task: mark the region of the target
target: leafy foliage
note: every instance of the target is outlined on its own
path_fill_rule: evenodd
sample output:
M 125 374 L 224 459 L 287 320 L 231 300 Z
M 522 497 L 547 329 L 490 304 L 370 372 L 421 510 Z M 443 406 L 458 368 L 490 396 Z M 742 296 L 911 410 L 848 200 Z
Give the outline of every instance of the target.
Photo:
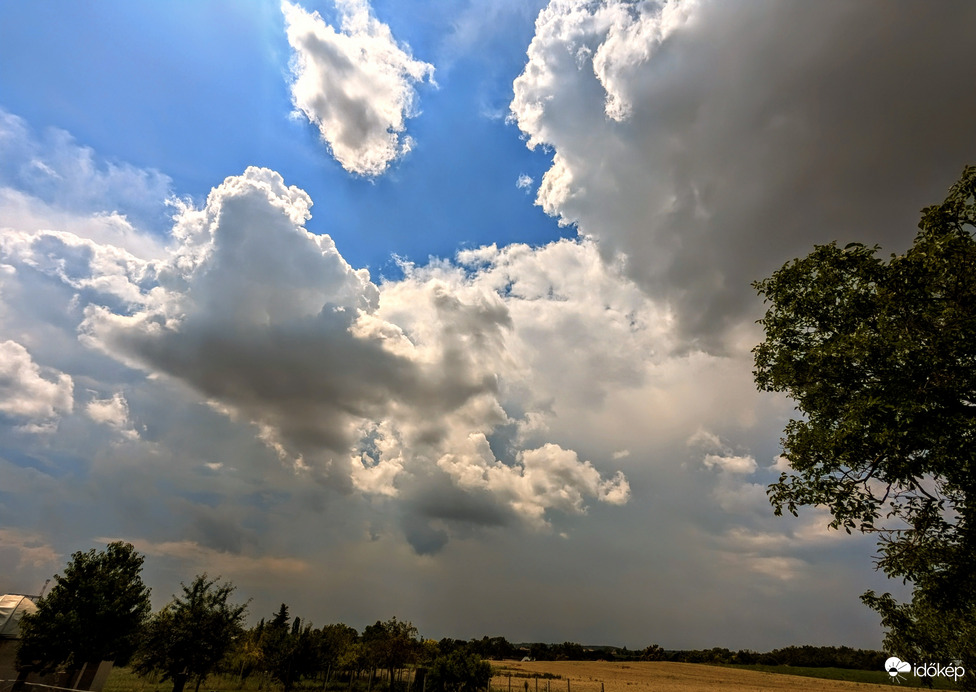
M 430 666 L 427 679 L 429 687 L 436 692 L 474 692 L 479 689 L 486 688 L 492 675 L 491 665 L 476 654 L 460 650 L 456 650 L 449 654 L 435 658 Z
M 517 649 L 503 637 L 499 636 L 491 637 L 485 636 L 480 639 L 473 639 L 468 643 L 460 642 L 470 651 L 477 654 L 483 658 L 497 660 L 516 657 L 517 653 Z M 449 651 L 445 651 L 441 653 L 449 653 Z
M 17 657 L 18 667 L 32 665 L 42 673 L 50 672 L 63 665 L 74 669 L 87 662 L 110 660 L 124 666 L 136 649 L 141 628 L 150 610 L 149 590 L 142 581 L 141 572 L 144 558 L 128 543 L 112 542 L 102 551 L 75 552 L 62 575 L 55 575 L 55 585 L 49 593 L 37 602 L 38 610 L 34 613 L 25 615 L 20 624 L 22 638 Z
M 385 622 L 378 621 L 373 625 L 368 626 L 363 630 L 362 640 L 368 651 L 373 665 L 386 669 L 389 673 L 390 689 L 394 689 L 395 672 L 414 661 L 420 650 L 420 643 L 417 638 L 418 634 L 417 630 L 411 623 L 400 621 L 394 617 Z
M 236 636 L 241 633 L 241 624 L 248 606 L 232 604 L 228 602 L 236 587 L 229 583 L 221 584 L 204 574 L 197 576 L 189 586 L 183 584 L 183 597 L 177 597 L 150 620 L 135 668 L 142 673 L 159 671 L 164 679 L 172 679 L 176 683 L 174 689 L 181 689 L 188 677 L 195 677 L 198 684 L 215 669 L 230 649 Z
M 264 627 L 260 637 L 263 664 L 272 677 L 282 684 L 285 692 L 289 692 L 296 683 L 306 676 L 311 675 L 319 670 L 319 632 L 313 631 L 311 625 L 303 626 L 300 618 L 296 617 L 289 628 L 289 618 L 287 605 L 282 604 L 278 612 L 269 624 Z
M 906 253 L 884 260 L 876 256 L 879 248 L 858 244 L 817 246 L 809 256 L 792 261 L 755 287 L 771 304 L 762 320 L 767 339 L 755 349 L 756 381 L 760 389 L 788 393 L 803 416 L 788 423 L 783 441 L 784 454 L 793 470 L 768 489 L 776 515 L 808 504 L 829 507 L 833 527 L 879 534 L 878 567 L 888 575 L 913 584 L 913 601 L 899 606 L 890 595 L 864 594 L 863 601 L 879 612 L 887 629 L 886 648 L 907 659 L 962 659 L 968 671 L 976 670 L 976 647 L 972 623 L 976 621 L 976 327 L 976 167 L 967 167 L 942 204 L 924 209 L 915 243 Z

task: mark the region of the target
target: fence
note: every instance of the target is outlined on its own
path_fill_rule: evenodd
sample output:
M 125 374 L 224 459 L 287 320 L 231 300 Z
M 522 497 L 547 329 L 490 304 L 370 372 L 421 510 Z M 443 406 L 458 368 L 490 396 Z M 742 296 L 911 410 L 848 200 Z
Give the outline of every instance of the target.
M 77 688 L 69 688 L 25 681 L 21 681 L 22 689 L 26 692 L 30 692 L 33 690 L 38 690 L 42 692 L 49 690 L 69 692 L 78 692 Z M 0 680 L 0 692 L 9 692 L 14 689 L 14 686 L 17 681 L 14 679 L 9 680 Z
M 605 692 L 603 682 L 594 680 L 572 680 L 568 678 L 548 678 L 535 676 L 529 677 L 517 675 L 501 675 L 492 677 L 489 682 L 488 692 Z

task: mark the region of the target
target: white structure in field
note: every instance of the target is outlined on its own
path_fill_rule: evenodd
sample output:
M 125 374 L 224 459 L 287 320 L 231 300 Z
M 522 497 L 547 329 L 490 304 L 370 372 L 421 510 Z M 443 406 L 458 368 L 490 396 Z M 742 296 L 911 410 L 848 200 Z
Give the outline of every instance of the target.
M 18 673 L 15 663 L 20 637 L 20 621 L 25 613 L 33 613 L 38 609 L 31 596 L 19 594 L 9 594 L 0 597 L 0 690 L 8 690 L 18 678 Z M 71 675 L 64 673 L 57 673 L 41 677 L 33 673 L 25 676 L 25 681 L 82 690 L 89 690 L 100 692 L 112 668 L 112 662 L 104 661 L 97 665 L 85 664 Z
M 0 688 L 9 687 L 11 681 L 15 680 L 17 676 L 15 660 L 20 637 L 19 624 L 24 613 L 33 613 L 38 608 L 27 595 L 3 595 L 0 599 Z

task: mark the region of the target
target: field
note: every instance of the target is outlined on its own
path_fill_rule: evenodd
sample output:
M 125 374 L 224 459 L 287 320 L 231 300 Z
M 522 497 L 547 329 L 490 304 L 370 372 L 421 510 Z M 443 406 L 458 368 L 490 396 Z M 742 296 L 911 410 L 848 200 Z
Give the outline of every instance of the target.
M 918 683 L 914 677 L 899 685 L 877 684 L 887 682 L 887 674 L 882 671 L 856 671 L 827 668 L 813 669 L 805 668 L 745 666 L 725 666 L 664 662 L 523 662 L 506 661 L 493 663 L 494 674 L 490 692 L 707 692 L 773 692 L 790 690 L 800 692 L 881 692 L 910 689 L 909 683 Z M 103 692 L 170 692 L 173 685 L 140 678 L 127 669 L 114 668 Z M 200 688 L 202 692 L 274 692 L 281 687 L 255 674 L 242 687 L 235 676 L 212 676 Z M 296 687 L 296 692 L 322 691 L 321 681 L 306 681 Z M 345 683 L 328 687 L 330 692 L 349 692 Z M 955 689 L 951 684 L 939 679 L 935 689 Z M 374 692 L 386 692 L 385 683 L 374 685 Z M 190 684 L 186 692 L 193 692 Z
M 511 674 L 511 692 L 624 692 L 695 692 L 700 691 L 771 692 L 782 690 L 801 692 L 880 692 L 903 689 L 908 685 L 884 685 L 866 681 L 859 682 L 796 676 L 737 667 L 665 662 L 640 662 L 626 663 L 561 661 L 557 662 L 506 662 L 495 664 L 496 676 L 492 681 L 491 692 L 508 692 Z M 837 675 L 852 672 L 855 676 L 864 675 L 862 679 L 884 681 L 887 676 L 883 671 L 838 671 Z M 547 674 L 560 676 L 555 679 L 524 677 Z M 825 674 L 838 669 L 821 669 Z

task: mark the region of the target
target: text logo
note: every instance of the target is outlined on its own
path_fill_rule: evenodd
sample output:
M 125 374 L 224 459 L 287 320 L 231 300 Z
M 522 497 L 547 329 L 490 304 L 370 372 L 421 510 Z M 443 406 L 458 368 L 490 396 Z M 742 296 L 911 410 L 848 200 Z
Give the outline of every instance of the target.
M 903 674 L 913 673 L 916 677 L 929 679 L 937 677 L 951 678 L 956 682 L 965 675 L 965 669 L 960 665 L 947 665 L 931 663 L 913 665 L 896 657 L 890 657 L 885 661 L 884 668 L 889 675 L 900 683 L 904 680 Z

